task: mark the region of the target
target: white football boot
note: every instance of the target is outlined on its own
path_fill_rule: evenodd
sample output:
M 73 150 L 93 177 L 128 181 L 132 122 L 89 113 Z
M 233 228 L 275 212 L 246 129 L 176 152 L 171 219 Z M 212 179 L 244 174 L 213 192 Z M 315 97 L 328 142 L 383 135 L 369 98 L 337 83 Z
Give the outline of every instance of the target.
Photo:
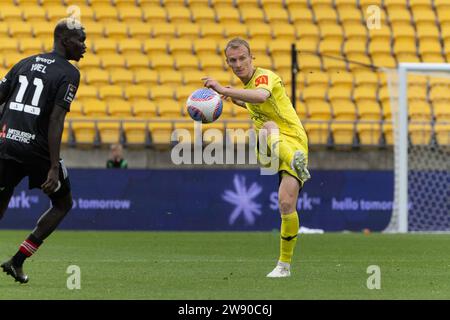
M 296 171 L 300 180 L 304 183 L 311 178 L 310 174 L 307 168 L 306 156 L 305 155 L 302 151 L 296 151 L 293 158 L 291 165 L 291 168 Z
M 275 278 L 290 277 L 290 264 L 288 263 L 278 261 L 277 266 L 265 277 L 271 278 Z

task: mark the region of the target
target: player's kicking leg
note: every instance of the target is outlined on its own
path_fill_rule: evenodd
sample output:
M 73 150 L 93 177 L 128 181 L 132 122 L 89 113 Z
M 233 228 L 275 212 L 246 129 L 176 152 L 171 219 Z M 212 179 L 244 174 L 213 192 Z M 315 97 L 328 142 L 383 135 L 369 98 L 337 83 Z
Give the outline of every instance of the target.
M 288 277 L 291 275 L 290 270 L 290 266 L 294 250 L 296 244 L 299 227 L 299 221 L 296 209 L 298 195 L 300 190 L 300 182 L 292 176 L 283 172 L 279 189 L 279 207 L 282 219 L 280 237 L 280 256 L 277 264 L 273 271 L 266 276 L 271 278 Z
M 307 156 L 302 150 L 298 150 L 294 152 L 283 140 L 282 136 L 280 135 L 278 127 L 276 123 L 272 121 L 267 121 L 269 122 L 264 123 L 263 129 L 266 130 L 267 136 L 267 142 L 269 150 L 279 158 L 283 162 L 291 165 L 291 167 L 297 174 L 300 179 L 303 183 L 307 181 L 311 177 L 309 172 L 307 168 Z

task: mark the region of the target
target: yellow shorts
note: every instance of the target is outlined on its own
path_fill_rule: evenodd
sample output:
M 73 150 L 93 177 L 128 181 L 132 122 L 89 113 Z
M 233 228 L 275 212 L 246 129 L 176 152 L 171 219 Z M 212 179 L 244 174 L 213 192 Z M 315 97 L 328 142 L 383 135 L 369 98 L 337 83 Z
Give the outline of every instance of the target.
M 307 144 L 299 140 L 292 137 L 280 134 L 281 139 L 281 143 L 288 146 L 291 150 L 293 155 L 298 150 L 303 152 L 306 156 L 306 161 L 308 161 L 308 148 Z M 287 163 L 280 161 L 277 172 L 278 171 L 281 177 L 288 174 L 294 177 L 299 180 L 301 185 L 302 185 L 301 181 L 298 176 L 295 170 L 292 169 L 290 163 Z M 268 167 L 271 165 L 264 165 L 261 161 L 259 151 L 259 140 L 256 145 L 256 154 L 258 162 L 264 167 Z M 269 157 L 270 155 L 270 150 L 267 151 Z

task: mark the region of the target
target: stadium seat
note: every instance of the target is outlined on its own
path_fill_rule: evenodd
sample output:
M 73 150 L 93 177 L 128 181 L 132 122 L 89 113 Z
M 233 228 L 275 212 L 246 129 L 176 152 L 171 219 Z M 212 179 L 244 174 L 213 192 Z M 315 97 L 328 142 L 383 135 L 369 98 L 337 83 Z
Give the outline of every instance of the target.
M 8 29 L 9 35 L 10 37 L 14 37 L 18 39 L 21 38 L 27 38 L 32 37 L 33 31 L 32 24 L 25 22 L 18 23 L 16 23 L 12 22 L 8 23 Z
M 331 3 L 327 4 L 319 4 L 313 3 L 312 9 L 313 9 L 315 20 L 319 25 L 328 24 L 337 24 L 338 22 L 337 18 L 337 14 L 333 7 L 332 7 Z
M 142 47 L 142 43 L 140 40 L 136 39 L 128 39 L 125 41 L 120 41 L 118 44 L 118 50 L 120 53 L 125 55 L 130 54 L 142 54 L 143 52 Z
M 197 39 L 193 41 L 193 48 L 194 52 L 200 59 L 204 56 L 215 55 L 218 53 L 217 44 L 215 41 L 210 39 L 205 38 L 203 39 Z
M 389 146 L 395 145 L 394 144 L 394 138 L 393 127 L 392 122 L 387 122 L 387 121 L 383 123 L 382 128 L 382 132 L 384 140 L 384 143 Z
M 334 120 L 343 121 L 355 121 L 357 117 L 356 109 L 355 106 L 351 100 L 337 100 L 339 101 L 334 100 L 332 101 L 331 101 L 333 112 L 333 116 Z
M 174 69 L 175 67 L 175 62 L 172 56 L 167 54 L 163 54 L 161 55 L 157 55 L 152 57 L 151 62 L 151 68 L 159 72 L 169 71 Z
M 116 8 L 112 6 L 108 5 L 100 5 L 102 6 L 98 6 L 94 7 L 94 17 L 96 21 L 104 23 L 107 22 L 114 22 L 118 21 L 118 12 Z
M 351 5 L 345 5 L 339 6 L 339 2 L 336 2 L 337 6 L 338 18 L 341 24 L 345 26 L 350 24 L 351 25 L 359 25 L 363 22 L 361 12 L 354 3 Z
M 130 118 L 133 116 L 132 113 L 132 106 L 130 102 L 125 100 L 117 100 L 111 102 L 107 104 L 108 113 L 110 117 L 118 118 L 122 119 L 126 118 Z
M 180 39 L 185 39 L 194 40 L 199 38 L 200 36 L 200 27 L 198 24 L 192 23 L 185 23 L 181 24 L 177 24 L 176 27 L 176 37 Z
M 107 102 L 108 103 L 115 100 L 121 100 L 124 98 L 123 93 L 122 87 L 118 85 L 105 85 L 107 86 L 103 86 L 99 87 L 99 98 Z
M 84 78 L 87 85 L 91 85 L 97 87 L 110 84 L 109 72 L 105 70 L 99 69 L 92 69 L 90 70 L 86 70 L 84 74 Z
M 161 86 L 156 86 L 151 88 L 150 91 L 150 96 L 152 100 L 156 101 L 169 100 L 173 100 L 174 98 L 174 89 L 172 86 L 164 85 L 159 85 Z
M 443 123 L 437 122 L 434 127 L 436 139 L 437 143 L 442 146 L 450 146 L 450 124 L 448 123 Z
M 34 22 L 32 26 L 32 33 L 34 37 L 42 39 L 51 38 L 53 38 L 54 29 L 55 25 L 46 21 L 42 21 L 40 22 Z
M 365 146 L 376 146 L 380 145 L 381 131 L 381 125 L 378 121 L 378 123 L 374 122 L 375 123 L 357 123 L 357 124 L 356 128 L 359 140 L 359 144 Z
M 332 116 L 330 105 L 326 101 L 316 100 L 312 100 L 310 101 L 305 101 L 309 114 L 309 120 L 312 120 L 327 121 L 331 120 Z
M 133 85 L 134 83 L 134 74 L 131 70 L 127 70 L 123 68 L 119 68 L 121 69 L 115 69 L 110 71 L 110 80 L 112 84 L 121 85 Z
M 175 64 L 175 68 L 179 71 L 183 73 L 190 71 L 195 71 L 199 69 L 199 60 L 195 55 L 187 54 L 185 55 L 181 55 L 176 59 Z M 208 57 L 204 57 L 201 61 L 204 61 L 209 59 Z M 215 58 L 218 55 L 214 55 Z
M 287 26 L 290 24 L 289 15 L 287 11 L 282 7 L 280 6 L 281 7 L 272 8 L 264 10 L 263 9 L 266 21 L 272 25 L 272 26 L 276 25 L 283 26 Z
M 121 141 L 121 122 L 119 121 L 114 121 L 108 120 L 107 122 L 103 122 L 101 121 L 97 122 L 97 128 L 99 135 L 100 144 L 107 145 L 118 143 Z
M 125 56 L 118 54 L 114 53 L 110 53 L 112 54 L 101 54 L 101 64 L 103 68 L 109 71 L 118 70 L 125 68 L 126 64 L 126 60 Z
M 117 46 L 117 41 L 114 39 L 103 38 L 99 38 L 94 41 L 93 45 L 93 49 L 96 54 L 111 54 L 118 53 Z
M 84 114 L 88 117 L 94 117 L 92 118 L 99 117 L 107 117 L 107 105 L 105 101 L 91 99 L 83 103 L 83 108 Z
M 207 6 L 202 6 L 204 7 L 199 7 L 193 8 L 192 13 L 192 18 L 195 23 L 203 24 L 206 23 L 215 23 L 217 22 L 215 13 L 213 9 Z
M 124 96 L 128 101 L 133 102 L 137 100 L 143 100 L 148 99 L 150 98 L 150 94 L 148 86 L 142 85 L 129 85 L 131 86 L 126 86 L 124 89 Z
M 160 83 L 163 85 L 169 85 L 175 87 L 183 85 L 183 80 L 182 73 L 178 71 L 172 70 L 171 71 L 167 71 L 160 73 L 159 78 Z
M 20 49 L 23 54 L 28 55 L 36 54 L 44 52 L 43 43 L 40 39 L 32 38 L 25 38 L 27 39 L 22 39 L 20 42 Z
M 379 81 L 377 73 L 365 70 L 362 72 L 356 72 L 352 74 L 354 74 L 355 84 L 358 87 L 362 86 L 366 86 L 371 88 L 375 90 L 377 90 Z
M 421 57 L 422 62 L 433 63 L 444 63 L 445 59 L 443 55 L 442 54 L 442 48 L 439 39 L 435 39 L 425 38 L 427 39 L 423 39 L 419 40 L 419 53 Z
M 354 142 L 355 134 L 355 126 L 354 124 L 346 123 L 332 122 L 330 127 L 332 134 L 334 146 L 352 146 Z
M 411 121 L 425 121 L 430 122 L 432 119 L 432 114 L 431 107 L 425 99 L 421 100 L 415 99 L 408 102 L 408 112 L 410 120 Z
M 352 91 L 351 88 L 331 87 L 328 91 L 327 95 L 330 102 L 333 104 L 341 102 L 346 102 L 351 101 L 351 95 Z
M 224 25 L 224 36 L 229 39 L 236 38 L 234 37 L 239 37 L 244 39 L 248 38 L 248 30 L 246 25 L 245 24 L 237 23 L 229 24 L 231 23 Z
M 22 16 L 24 20 L 30 23 L 40 22 L 41 21 L 45 21 L 46 19 L 46 11 L 43 7 L 36 5 L 21 5 L 22 12 Z
M 84 116 L 83 107 L 82 103 L 77 99 L 71 103 L 70 110 L 71 111 L 67 113 L 67 118 L 70 119 L 75 118 L 79 118 Z
M 234 7 L 220 8 L 215 7 L 216 11 L 216 16 L 218 20 L 218 23 L 225 24 L 232 23 L 241 22 L 241 19 L 239 11 L 235 8 Z
M 93 147 L 96 142 L 96 136 L 97 134 L 95 122 L 90 122 L 85 121 L 81 122 L 72 122 L 71 126 L 75 142 L 76 142 L 77 146 Z
M 120 8 L 119 6 L 118 15 L 119 21 L 126 23 L 137 21 L 143 21 L 144 17 L 142 9 L 136 6 L 127 6 L 124 8 Z
M 434 100 L 433 103 L 434 117 L 435 115 L 436 122 L 450 122 L 450 111 L 448 107 L 449 103 L 450 100 Z
M 168 7 L 167 10 L 167 17 L 170 22 L 175 24 L 184 23 L 188 23 L 192 22 L 191 16 L 191 12 L 188 7 L 182 6 L 177 6 L 175 7 Z
M 98 98 L 98 93 L 97 88 L 93 86 L 89 86 L 85 85 L 85 86 L 82 85 L 77 91 L 77 100 L 80 100 L 80 102 L 84 103 L 84 101 L 97 100 Z
M 89 35 L 89 40 L 93 40 L 102 39 L 104 36 L 104 27 L 102 24 L 94 22 L 89 21 L 85 22 L 83 20 L 83 25 L 85 29 L 86 34 Z
M 153 86 L 158 84 L 159 80 L 159 76 L 157 71 L 146 69 L 140 68 L 134 71 L 135 78 L 135 82 L 139 85 Z
M 172 39 L 168 44 L 168 49 L 169 53 L 173 55 L 176 59 L 179 55 L 193 54 L 193 45 L 191 41 L 192 40 L 184 39 Z
M 14 38 L 10 38 L 9 37 L 2 39 L 2 45 L 0 48 L 0 52 L 4 53 L 8 53 L 17 54 L 20 50 L 20 46 L 21 44 L 18 39 Z
M 140 21 L 135 21 L 127 23 L 128 27 L 128 33 L 132 38 L 141 40 L 145 40 L 152 36 L 153 32 L 153 25 L 151 24 Z
M 345 72 L 332 72 L 330 75 L 330 80 L 331 86 L 336 87 L 342 87 L 348 89 L 352 89 L 353 87 L 353 76 L 351 73 L 347 72 L 343 71 Z
M 194 91 L 198 89 L 198 87 L 194 85 L 189 84 L 176 88 L 175 91 L 175 96 L 177 101 L 179 101 L 179 103 L 183 103 L 187 101 L 187 99 Z
M 199 70 L 194 70 L 196 71 L 184 71 L 182 72 L 183 78 L 183 84 L 186 85 L 195 85 L 199 87 L 202 87 L 203 85 L 203 81 L 200 79 L 202 78 L 206 75 L 208 75 L 204 72 Z
M 158 115 L 158 110 L 157 106 L 154 102 L 147 99 L 137 99 L 132 102 L 132 106 L 133 114 L 136 118 L 141 119 L 155 119 Z
M 430 123 L 428 122 L 410 122 L 408 127 L 409 135 L 410 140 L 413 145 L 428 145 L 431 143 L 432 133 L 432 127 Z
M 121 41 L 122 42 L 128 41 L 128 26 L 126 23 L 120 22 L 114 21 L 116 22 L 109 22 L 104 24 L 104 35 L 109 38 L 113 38 L 116 40 L 120 40 L 119 45 Z
M 267 23 L 266 19 L 263 11 L 259 9 L 256 9 L 239 6 L 239 8 L 241 19 L 249 28 L 249 29 L 253 29 L 258 25 L 262 23 Z
M 153 38 L 162 39 L 167 41 L 170 40 L 176 36 L 176 32 L 177 32 L 175 24 L 167 23 L 159 23 L 161 24 L 157 24 L 153 25 L 152 32 L 152 36 Z
M 183 117 L 182 116 L 182 111 L 181 106 L 179 102 L 172 99 L 170 100 L 163 100 L 157 101 L 158 111 L 160 119 L 161 118 L 170 118 L 170 119 Z
M 265 23 L 258 23 L 257 25 L 253 25 L 249 28 L 248 29 L 248 35 L 252 42 L 252 44 L 254 40 L 263 41 L 267 42 L 272 40 L 272 30 L 270 25 Z
M 168 22 L 166 10 L 162 7 L 156 6 L 152 6 L 154 7 L 142 7 L 143 15 L 144 20 L 148 23 L 151 23 L 155 25 L 164 24 Z
M 303 24 L 308 23 L 313 24 L 313 16 L 311 11 L 307 8 L 299 10 L 289 10 L 289 17 L 291 22 L 295 25 L 299 24 L 299 23 Z
M 133 71 L 141 70 L 149 68 L 151 64 L 149 59 L 146 55 L 140 54 L 124 54 L 126 68 L 127 68 Z
M 22 15 L 22 11 L 20 7 L 19 6 L 11 5 L 3 5 L 1 10 L 0 13 L 0 19 L 5 22 L 7 23 L 12 22 L 12 23 L 16 22 L 21 21 L 23 20 Z
M 298 55 L 298 62 L 300 70 L 300 71 L 305 72 L 318 72 L 322 71 L 322 65 L 320 57 L 309 53 L 306 53 L 302 54 L 301 51 Z
M 151 142 L 152 146 L 159 149 L 162 148 L 168 148 L 171 142 L 171 137 L 173 129 L 172 121 L 166 121 L 164 122 L 152 122 L 148 124 L 148 129 L 150 133 L 151 137 Z
M 323 122 L 318 123 L 316 122 L 305 122 L 304 127 L 308 135 L 308 143 L 311 145 L 326 145 L 328 144 L 330 132 L 329 123 Z
M 220 40 L 224 38 L 224 29 L 223 25 L 214 23 L 204 23 L 200 24 L 200 36 L 203 38 L 214 40 Z
M 147 125 L 145 122 L 123 122 L 123 130 L 125 137 L 125 144 L 128 146 L 140 146 L 147 145 L 149 140 L 148 136 Z
M 215 56 L 204 57 L 200 62 L 201 70 L 202 70 L 208 73 L 211 72 L 219 72 L 224 70 L 224 65 L 223 61 L 221 57 L 217 55 L 213 55 Z

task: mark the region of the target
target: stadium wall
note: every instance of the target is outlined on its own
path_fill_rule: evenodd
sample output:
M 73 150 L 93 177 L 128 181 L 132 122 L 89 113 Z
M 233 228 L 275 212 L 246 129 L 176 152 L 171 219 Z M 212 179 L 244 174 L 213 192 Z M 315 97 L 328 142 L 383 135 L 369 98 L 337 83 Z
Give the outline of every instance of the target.
M 393 170 L 393 153 L 392 148 L 381 149 L 377 148 L 373 148 L 355 150 L 349 149 L 333 149 L 329 150 L 322 147 L 317 149 L 311 148 L 309 155 L 309 167 L 313 169 L 324 169 L 372 170 Z M 130 168 L 139 169 L 184 168 L 203 168 L 203 166 L 195 165 L 188 165 L 176 166 L 171 160 L 170 151 L 165 151 L 154 149 L 124 149 L 124 156 L 127 160 Z M 105 168 L 109 152 L 107 148 L 82 149 L 66 147 L 62 149 L 61 154 L 69 168 Z M 227 169 L 257 168 L 257 165 L 211 165 L 204 168 Z

